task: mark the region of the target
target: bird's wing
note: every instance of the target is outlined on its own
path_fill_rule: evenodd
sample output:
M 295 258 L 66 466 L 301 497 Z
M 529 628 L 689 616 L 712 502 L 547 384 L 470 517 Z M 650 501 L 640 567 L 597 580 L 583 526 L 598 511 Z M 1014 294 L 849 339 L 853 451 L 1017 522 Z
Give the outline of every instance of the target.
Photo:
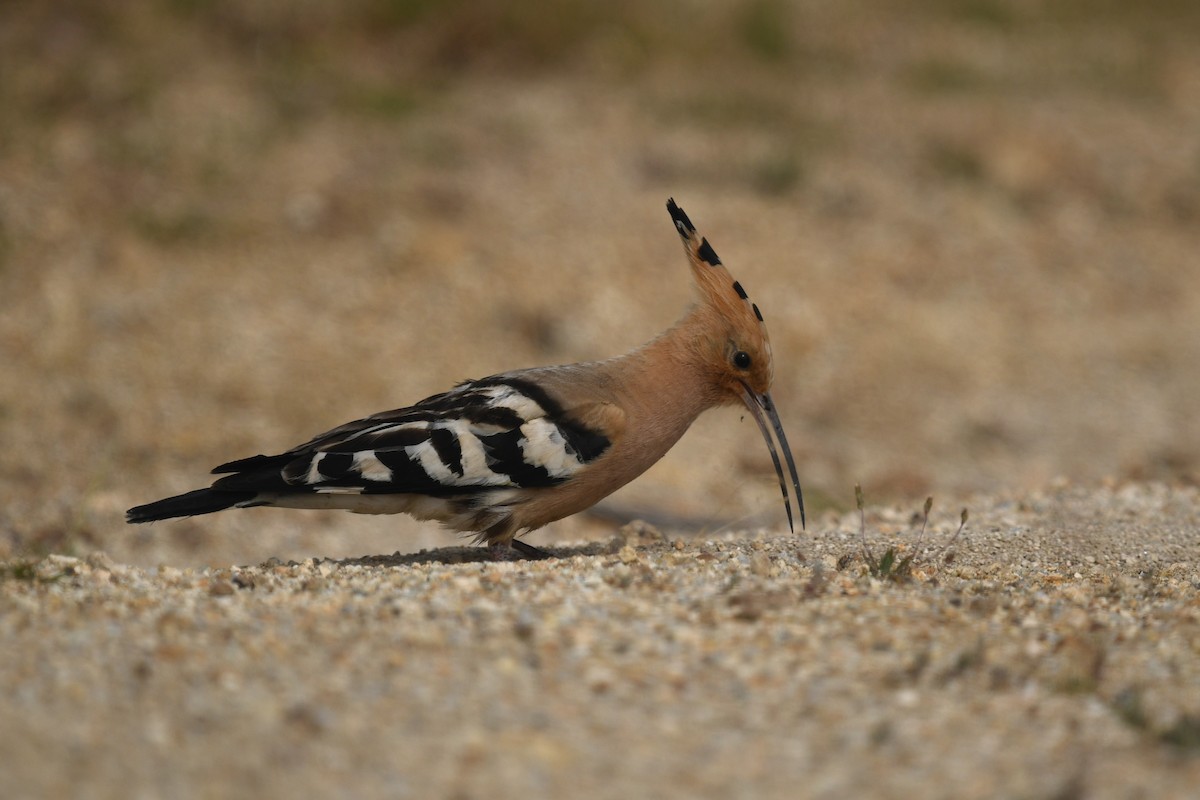
M 562 483 L 610 448 L 612 436 L 589 422 L 596 416 L 590 407 L 565 408 L 535 382 L 513 374 L 460 383 L 453 390 L 424 399 L 411 407 L 385 412 L 339 426 L 277 456 L 260 455 L 223 464 L 212 472 L 229 474 L 213 483 L 214 489 L 268 492 L 367 493 L 411 493 L 445 497 L 488 489 L 546 487 Z

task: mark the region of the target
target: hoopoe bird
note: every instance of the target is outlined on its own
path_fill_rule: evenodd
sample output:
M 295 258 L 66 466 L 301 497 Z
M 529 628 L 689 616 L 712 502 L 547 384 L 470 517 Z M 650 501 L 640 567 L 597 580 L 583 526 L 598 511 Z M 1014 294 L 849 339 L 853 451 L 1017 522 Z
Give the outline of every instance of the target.
M 223 475 L 210 486 L 127 510 L 127 522 L 138 523 L 257 506 L 344 510 L 375 514 L 405 513 L 475 535 L 477 541 L 539 559 L 549 554 L 514 537 L 588 508 L 637 477 L 666 454 L 704 410 L 742 402 L 760 426 L 779 480 L 790 530 L 795 531 L 787 483 L 771 432 L 783 451 L 803 528 L 804 505 L 794 460 L 769 390 L 773 380 L 772 352 L 762 315 L 673 198 L 666 205 L 685 249 L 700 297 L 676 325 L 628 354 L 601 361 L 518 370 L 466 382 L 407 407 L 376 414 L 338 426 L 278 455 L 258 455 L 224 463 L 211 471 Z

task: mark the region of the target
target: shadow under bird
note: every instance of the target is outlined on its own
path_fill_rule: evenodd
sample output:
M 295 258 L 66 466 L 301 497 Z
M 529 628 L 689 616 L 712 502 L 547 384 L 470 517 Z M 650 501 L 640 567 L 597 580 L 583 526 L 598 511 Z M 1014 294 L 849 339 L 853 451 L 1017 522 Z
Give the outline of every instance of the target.
M 772 431 L 783 452 L 803 527 L 804 506 L 795 464 L 769 390 L 773 379 L 772 353 L 762 315 L 673 198 L 666 205 L 687 253 L 699 298 L 679 322 L 656 338 L 625 355 L 601 361 L 518 370 L 467 382 L 409 406 L 346 423 L 278 455 L 258 455 L 222 464 L 211 472 L 222 475 L 211 486 L 129 509 L 126 520 L 134 524 L 255 506 L 344 510 L 375 514 L 406 513 L 420 519 L 437 520 L 494 547 L 511 548 L 530 558 L 549 554 L 514 537 L 588 508 L 657 463 L 704 410 L 742 402 L 758 423 L 779 478 L 790 529 L 795 530 L 787 485 Z

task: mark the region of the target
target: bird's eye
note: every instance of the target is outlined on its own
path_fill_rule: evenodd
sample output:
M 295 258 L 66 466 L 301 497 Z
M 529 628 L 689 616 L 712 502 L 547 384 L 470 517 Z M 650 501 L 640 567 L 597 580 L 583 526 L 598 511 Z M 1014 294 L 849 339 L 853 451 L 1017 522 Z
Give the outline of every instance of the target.
M 737 351 L 733 357 L 733 364 L 740 369 L 748 369 L 752 362 L 750 355 L 744 351 Z

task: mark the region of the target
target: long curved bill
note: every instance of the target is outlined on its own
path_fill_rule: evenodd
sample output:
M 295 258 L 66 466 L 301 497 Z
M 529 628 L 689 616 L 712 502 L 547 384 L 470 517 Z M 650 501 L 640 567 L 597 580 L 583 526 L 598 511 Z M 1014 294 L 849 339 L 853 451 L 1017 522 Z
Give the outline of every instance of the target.
M 758 394 L 743 386 L 743 401 L 754 417 L 767 444 L 779 481 L 784 500 L 790 530 L 794 532 L 793 515 L 789 498 L 786 481 L 780 459 L 770 432 L 772 428 L 783 452 L 790 475 L 794 496 L 796 500 L 803 530 L 806 524 L 803 497 L 793 457 L 775 407 L 769 393 Z M 769 429 L 767 424 L 768 418 L 771 424 Z

